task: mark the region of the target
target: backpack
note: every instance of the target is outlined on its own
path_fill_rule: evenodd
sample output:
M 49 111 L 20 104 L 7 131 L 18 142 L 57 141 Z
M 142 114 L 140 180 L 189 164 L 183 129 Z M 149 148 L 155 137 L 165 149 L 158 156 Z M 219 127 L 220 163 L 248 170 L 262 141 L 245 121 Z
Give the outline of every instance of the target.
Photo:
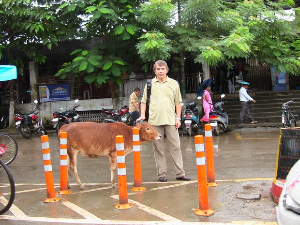
M 146 108 L 145 115 L 146 119 L 144 120 L 148 121 L 149 117 L 149 106 L 150 102 L 151 88 L 151 84 L 152 80 L 147 80 L 147 97 Z

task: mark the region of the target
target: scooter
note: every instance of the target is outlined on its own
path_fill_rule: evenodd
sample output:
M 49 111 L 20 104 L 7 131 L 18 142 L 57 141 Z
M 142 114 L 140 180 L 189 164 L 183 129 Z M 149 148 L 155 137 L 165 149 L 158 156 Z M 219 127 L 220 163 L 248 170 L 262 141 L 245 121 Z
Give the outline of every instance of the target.
M 214 108 L 209 114 L 209 118 L 211 127 L 214 134 L 218 136 L 220 132 L 220 130 L 223 130 L 225 132 L 227 132 L 229 130 L 228 125 L 228 115 L 224 108 L 223 109 L 224 101 L 222 101 L 222 100 L 225 96 L 225 94 L 222 94 L 221 97 L 221 101 L 216 103 L 215 102 Z
M 191 102 L 186 105 L 184 114 L 182 118 L 182 122 L 184 125 L 184 129 L 187 133 L 189 136 L 196 135 L 198 131 L 199 127 L 198 122 L 199 124 L 199 113 L 196 102 Z

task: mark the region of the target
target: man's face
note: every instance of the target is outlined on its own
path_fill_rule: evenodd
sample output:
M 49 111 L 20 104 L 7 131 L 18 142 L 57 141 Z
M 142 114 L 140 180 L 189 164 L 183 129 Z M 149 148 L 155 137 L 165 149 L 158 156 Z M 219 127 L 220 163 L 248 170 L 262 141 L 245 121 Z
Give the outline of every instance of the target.
M 163 79 L 165 78 L 168 71 L 166 67 L 167 66 L 161 66 L 157 65 L 155 71 L 155 73 L 157 77 L 157 79 Z
M 138 96 L 140 93 L 140 91 L 135 91 L 135 94 Z
M 248 85 L 244 85 L 244 88 L 247 89 L 248 89 Z

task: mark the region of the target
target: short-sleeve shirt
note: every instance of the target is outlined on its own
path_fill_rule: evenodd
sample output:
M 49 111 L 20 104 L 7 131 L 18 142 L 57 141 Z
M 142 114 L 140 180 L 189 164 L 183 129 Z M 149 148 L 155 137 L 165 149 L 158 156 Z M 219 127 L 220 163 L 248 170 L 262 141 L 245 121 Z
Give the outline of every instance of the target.
M 135 93 L 134 91 L 130 96 L 129 99 L 129 112 L 132 112 L 137 110 L 133 104 L 134 101 L 138 107 L 139 104 L 138 99 L 138 98 L 136 94 Z
M 167 77 L 167 79 L 163 82 L 158 81 L 157 78 L 153 78 L 151 82 L 151 90 L 149 110 L 149 116 L 148 123 L 155 126 L 166 125 L 175 125 L 176 117 L 175 110 L 175 106 L 182 102 L 182 99 L 178 82 L 171 78 Z M 147 98 L 147 84 L 144 89 L 143 96 L 141 102 L 146 104 Z

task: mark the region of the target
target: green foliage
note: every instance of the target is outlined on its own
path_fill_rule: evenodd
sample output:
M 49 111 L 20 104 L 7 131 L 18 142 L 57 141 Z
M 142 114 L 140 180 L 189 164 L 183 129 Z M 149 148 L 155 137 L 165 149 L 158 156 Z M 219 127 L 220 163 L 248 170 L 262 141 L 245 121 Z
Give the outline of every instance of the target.
M 165 60 L 171 57 L 170 53 L 169 53 L 171 49 L 170 40 L 166 39 L 165 35 L 159 32 L 152 31 L 154 32 L 149 32 L 144 35 L 140 38 L 141 40 L 136 46 L 141 57 L 144 62 L 153 62 L 157 60 L 158 59 L 163 59 Z
M 274 66 L 276 70 L 297 75 L 300 71 L 299 63 L 300 58 L 299 20 L 289 21 L 282 19 L 287 13 L 282 9 L 294 6 L 294 1 L 290 0 L 272 1 L 252 0 L 234 1 L 210 0 L 183 0 L 179 1 L 163 0 L 153 0 L 149 1 L 137 0 L 85 0 L 55 1 L 3 0 L 0 4 L 0 59 L 4 50 L 8 50 L 10 58 L 10 63 L 15 63 L 21 72 L 23 67 L 21 56 L 25 55 L 31 60 L 41 63 L 46 62 L 46 57 L 39 53 L 37 46 L 42 44 L 51 49 L 65 41 L 81 39 L 83 45 L 71 53 L 72 60 L 65 63 L 56 75 L 63 77 L 72 74 L 77 77 L 83 76 L 88 83 L 94 83 L 98 85 L 108 82 L 121 83 L 122 72 L 131 73 L 135 69 L 131 66 L 132 62 L 144 63 L 144 68 L 148 68 L 157 59 L 168 59 L 172 56 L 181 60 L 183 55 L 189 55 L 194 58 L 194 62 L 206 63 L 212 66 L 230 62 L 232 58 L 256 58 L 262 63 L 267 63 Z M 294 9 L 299 16 L 299 9 Z
M 52 26 L 55 20 L 55 13 L 48 4 L 48 6 L 40 7 L 31 1 L 13 0 L 15 1 L 6 0 L 1 2 L 0 3 L 0 31 L 1 29 L 0 41 L 1 49 L 0 58 L 2 58 L 2 51 L 5 50 L 9 52 L 9 56 L 10 64 L 15 64 L 19 71 L 23 71 L 23 63 L 19 60 L 21 55 L 25 55 L 30 59 L 43 64 L 46 60 L 46 57 L 37 52 L 36 44 L 42 44 L 51 49 L 53 45 L 57 45 L 57 40 L 54 33 L 56 28 Z M 22 72 L 18 73 L 22 76 Z
M 229 2 L 196 0 L 194 1 L 187 1 L 183 8 L 181 15 L 182 21 L 182 29 L 178 28 L 175 30 L 179 40 L 177 43 L 182 43 L 185 50 L 191 53 L 194 57 L 196 62 L 203 63 L 207 63 L 212 66 L 225 63 L 229 63 L 230 59 L 237 58 L 253 58 L 257 59 L 262 63 L 267 63 L 274 66 L 276 70 L 296 75 L 300 73 L 299 58 L 299 28 L 295 21 L 287 21 L 283 19 L 288 14 L 282 9 L 294 5 L 293 1 L 267 2 L 259 0 Z
M 112 54 L 110 55 L 106 55 L 103 53 L 110 53 L 111 51 L 107 45 L 103 43 L 95 45 L 91 50 L 77 50 L 72 54 L 76 56 L 75 57 L 72 62 L 64 64 L 62 69 L 55 75 L 57 76 L 66 77 L 70 73 L 76 76 L 84 76 L 86 83 L 94 83 L 99 86 L 100 86 L 110 80 L 117 82 L 120 82 L 122 72 L 127 72 L 127 63 L 122 59 Z
M 166 24 L 170 23 L 172 19 L 173 12 L 175 8 L 175 5 L 171 4 L 170 1 L 151 1 L 151 4 L 147 3 L 142 4 L 139 10 L 140 16 L 138 17 L 138 21 L 143 24 L 146 25 L 146 29 L 148 28 L 153 29 L 154 27 L 157 29 L 165 29 Z

